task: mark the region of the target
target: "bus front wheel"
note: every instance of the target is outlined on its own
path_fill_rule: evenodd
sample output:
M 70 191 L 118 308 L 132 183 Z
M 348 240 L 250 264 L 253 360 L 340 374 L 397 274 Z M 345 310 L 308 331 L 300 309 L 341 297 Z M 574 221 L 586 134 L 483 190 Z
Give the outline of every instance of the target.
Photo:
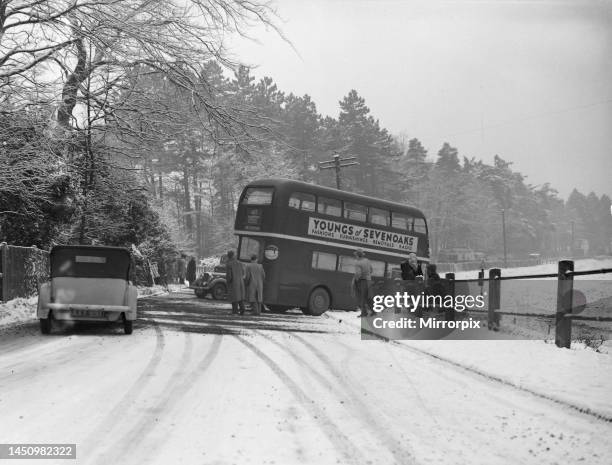
M 326 312 L 329 308 L 331 303 L 331 298 L 328 291 L 322 287 L 316 287 L 311 293 L 308 300 L 308 314 L 315 316 L 319 316 Z

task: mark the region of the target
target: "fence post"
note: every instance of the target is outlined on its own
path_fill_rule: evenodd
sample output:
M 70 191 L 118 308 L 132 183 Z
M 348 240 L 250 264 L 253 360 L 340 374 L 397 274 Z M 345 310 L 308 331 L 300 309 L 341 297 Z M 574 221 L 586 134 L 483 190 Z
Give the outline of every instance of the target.
M 7 265 L 7 259 L 6 248 L 9 246 L 3 241 L 0 245 L 0 302 L 3 302 L 8 295 L 8 291 L 7 286 L 8 283 L 7 278 L 8 274 Z
M 445 278 L 448 282 L 448 290 L 454 301 L 455 291 L 455 273 L 446 273 Z M 447 309 L 446 307 L 444 312 L 446 321 L 455 321 L 455 315 L 454 308 Z
M 498 331 L 499 329 L 499 316 L 496 311 L 500 309 L 501 295 L 501 280 L 497 279 L 501 277 L 501 268 L 491 268 L 489 271 L 489 300 L 487 322 L 488 329 Z
M 557 305 L 556 320 L 555 343 L 559 348 L 570 348 L 571 342 L 571 326 L 572 322 L 570 318 L 566 318 L 565 315 L 572 312 L 573 292 L 573 275 L 565 273 L 569 271 L 574 271 L 574 261 L 570 260 L 563 260 L 558 262 L 558 282 Z

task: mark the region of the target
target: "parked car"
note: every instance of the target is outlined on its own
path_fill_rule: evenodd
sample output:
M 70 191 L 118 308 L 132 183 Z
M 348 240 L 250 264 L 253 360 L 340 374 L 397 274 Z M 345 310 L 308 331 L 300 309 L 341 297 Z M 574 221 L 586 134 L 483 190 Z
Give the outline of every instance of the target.
M 212 272 L 206 272 L 196 279 L 194 283 L 189 287 L 195 290 L 193 291 L 198 298 L 204 298 L 209 295 L 216 300 L 225 300 L 227 293 L 227 286 L 225 273 L 214 271 Z
M 131 334 L 133 330 L 133 322 L 137 316 L 137 289 L 129 280 L 131 259 L 129 250 L 118 247 L 94 246 L 79 246 L 54 246 L 50 253 L 50 281 L 42 284 L 39 290 L 37 316 L 40 321 L 41 333 L 50 334 L 53 320 L 64 321 L 89 321 L 122 322 L 125 334 Z

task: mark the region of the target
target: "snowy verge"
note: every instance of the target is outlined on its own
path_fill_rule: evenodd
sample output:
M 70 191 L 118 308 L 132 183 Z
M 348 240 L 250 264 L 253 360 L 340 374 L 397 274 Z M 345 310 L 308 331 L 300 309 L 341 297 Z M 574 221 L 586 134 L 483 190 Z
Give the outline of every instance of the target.
M 37 302 L 37 296 L 33 296 L 26 298 L 17 298 L 0 304 L 0 327 L 15 325 L 21 323 L 35 322 Z
M 612 352 L 609 340 L 603 353 L 598 353 L 578 343 L 573 344 L 570 350 L 557 348 L 554 344 L 544 341 L 522 340 L 399 340 L 392 342 L 407 348 L 488 378 L 606 420 L 612 422 L 612 396 L 609 391 L 612 384 L 612 354 L 606 352 Z M 354 313 L 327 312 L 326 315 L 352 328 L 358 336 L 360 329 L 360 320 L 354 317 Z
M 0 328 L 36 322 L 37 296 L 33 296 L 26 298 L 18 298 L 5 302 L 0 303 Z M 161 295 L 171 292 L 177 292 L 185 286 L 179 285 L 169 285 L 167 290 L 164 286 L 155 285 L 151 287 L 138 287 L 138 298 L 151 297 Z

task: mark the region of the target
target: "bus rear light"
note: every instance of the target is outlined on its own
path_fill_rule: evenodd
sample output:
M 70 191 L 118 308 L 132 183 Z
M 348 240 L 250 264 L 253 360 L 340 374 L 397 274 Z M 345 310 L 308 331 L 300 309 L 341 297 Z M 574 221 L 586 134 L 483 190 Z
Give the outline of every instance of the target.
M 277 259 L 279 254 L 279 250 L 277 246 L 273 245 L 269 245 L 265 247 L 264 251 L 264 255 L 266 259 L 271 260 L 275 260 Z

